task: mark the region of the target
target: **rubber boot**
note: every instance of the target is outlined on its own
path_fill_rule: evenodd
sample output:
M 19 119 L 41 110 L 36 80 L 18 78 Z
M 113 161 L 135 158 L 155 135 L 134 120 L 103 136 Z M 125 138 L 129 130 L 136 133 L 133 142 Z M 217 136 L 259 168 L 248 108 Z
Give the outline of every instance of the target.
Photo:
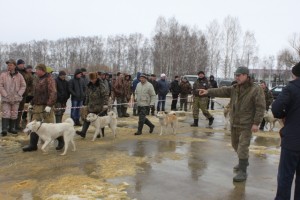
M 264 118 L 262 122 L 261 122 L 259 130 L 263 131 L 264 130 L 265 122 Z
M 78 126 L 82 126 L 82 124 L 81 124 L 79 119 L 75 119 L 74 122 L 75 124 L 73 125 Z
M 123 107 L 122 105 L 122 113 L 123 117 L 130 117 L 130 116 L 127 112 L 127 107 Z
M 236 172 L 238 172 L 240 168 L 238 163 L 237 165 L 233 167 L 233 170 Z M 248 161 L 247 166 L 249 166 L 249 162 Z
M 15 128 L 16 124 L 16 121 L 18 120 L 14 119 L 10 119 L 9 122 L 9 128 L 8 132 L 9 132 L 13 134 L 17 134 L 18 133 Z
M 149 119 L 146 119 L 145 122 L 146 125 L 149 126 L 150 130 L 149 129 L 149 133 L 153 133 L 153 131 L 155 127 L 156 126 L 152 124 Z
M 192 126 L 190 127 L 198 127 L 198 119 L 194 119 L 194 123 L 190 125 Z
M 137 116 L 137 109 L 135 108 L 133 108 L 133 115 L 136 116 Z
M 117 109 L 118 117 L 121 118 L 123 117 L 122 112 L 122 107 L 119 105 L 117 105 Z
M 7 136 L 7 131 L 8 133 L 7 129 L 8 131 L 9 119 L 7 118 L 2 118 L 2 132 L 1 133 L 2 137 Z
M 214 101 L 211 101 L 211 110 L 214 110 Z
M 57 145 L 56 150 L 62 150 L 64 147 L 64 140 L 63 136 L 61 136 L 57 138 L 58 142 L 58 147 Z
M 233 179 L 234 182 L 242 182 L 246 180 L 247 178 L 247 173 L 248 159 L 239 159 L 239 170 L 237 174 Z
M 21 125 L 22 113 L 18 113 L 18 116 L 15 123 L 15 130 L 18 131 L 22 131 L 23 129 L 23 127 Z
M 208 118 L 209 122 L 209 126 L 211 126 L 213 124 L 214 118 L 215 117 L 212 117 Z
M 84 138 L 86 137 L 86 133 L 89 127 L 90 123 L 91 122 L 84 121 L 83 125 L 82 126 L 82 130 L 80 131 L 76 131 L 76 134 L 80 135 L 83 139 Z
M 62 115 L 55 115 L 56 123 L 62 123 Z
M 32 132 L 30 135 L 30 144 L 28 145 L 29 146 L 23 147 L 23 151 L 25 152 L 32 151 L 36 151 L 37 149 L 37 145 L 39 137 L 35 132 Z
M 143 124 L 144 123 L 139 122 L 138 125 L 138 131 L 133 135 L 141 135 L 142 134 Z

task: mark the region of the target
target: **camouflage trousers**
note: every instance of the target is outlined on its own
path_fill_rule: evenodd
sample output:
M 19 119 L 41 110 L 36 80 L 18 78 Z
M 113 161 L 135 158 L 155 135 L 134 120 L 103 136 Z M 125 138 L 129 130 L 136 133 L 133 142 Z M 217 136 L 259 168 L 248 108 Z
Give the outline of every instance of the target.
M 43 122 L 48 123 L 55 123 L 55 119 L 53 106 L 52 108 L 50 112 L 51 113 L 46 113 L 44 110 L 46 106 L 47 105 L 34 105 L 32 110 L 31 112 L 32 120 L 42 121 L 43 119 Z
M 248 159 L 249 155 L 249 148 L 252 135 L 251 128 L 247 128 L 231 127 L 231 142 L 232 146 L 237 153 L 239 159 Z
M 200 108 L 203 114 L 206 118 L 210 118 L 213 116 L 208 112 L 207 107 L 208 98 L 206 97 L 194 97 L 193 106 L 193 118 L 195 119 L 199 119 L 199 110 Z

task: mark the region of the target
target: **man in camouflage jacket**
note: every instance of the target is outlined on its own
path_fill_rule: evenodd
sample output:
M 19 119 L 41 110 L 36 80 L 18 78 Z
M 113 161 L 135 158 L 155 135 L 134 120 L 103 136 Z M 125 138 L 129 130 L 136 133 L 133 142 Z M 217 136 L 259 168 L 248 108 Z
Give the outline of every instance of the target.
M 230 87 L 214 88 L 206 90 L 201 89 L 199 93 L 201 95 L 208 95 L 214 97 L 227 97 L 231 98 L 230 110 L 231 132 L 231 140 L 232 146 L 237 153 L 239 160 L 239 164 L 233 168 L 238 171 L 238 173 L 233 179 L 233 181 L 238 182 L 245 181 L 247 178 L 247 170 L 249 154 L 249 148 L 252 135 L 252 132 L 257 132 L 259 124 L 263 118 L 266 108 L 265 99 L 263 91 L 259 85 L 253 83 L 249 75 L 249 69 L 245 67 L 238 67 L 235 73 L 235 78 L 237 83 Z
M 266 111 L 268 111 L 271 104 L 272 104 L 273 100 L 273 96 L 271 92 L 266 85 L 265 81 L 262 81 L 261 80 L 260 85 L 262 88 L 264 92 L 266 105 Z M 263 131 L 264 129 L 265 124 L 265 120 L 263 119 L 260 125 L 260 128 L 259 129 Z

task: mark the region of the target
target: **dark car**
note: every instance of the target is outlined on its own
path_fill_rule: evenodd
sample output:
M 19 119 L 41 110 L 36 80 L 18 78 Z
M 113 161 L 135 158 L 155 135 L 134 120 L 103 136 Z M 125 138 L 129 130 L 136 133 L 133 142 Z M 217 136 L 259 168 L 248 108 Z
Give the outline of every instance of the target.
M 227 86 L 231 86 L 233 81 L 231 80 L 221 80 L 219 84 L 219 87 Z
M 286 85 L 279 85 L 277 86 L 276 86 L 271 89 L 271 93 L 272 93 L 274 99 L 278 98 L 277 97 L 282 91 L 285 86 Z

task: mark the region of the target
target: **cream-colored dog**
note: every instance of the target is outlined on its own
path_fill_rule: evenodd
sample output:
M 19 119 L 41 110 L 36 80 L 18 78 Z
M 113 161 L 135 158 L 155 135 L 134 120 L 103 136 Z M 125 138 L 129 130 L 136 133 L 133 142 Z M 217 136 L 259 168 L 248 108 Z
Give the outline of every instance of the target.
M 99 133 L 101 138 L 102 136 L 102 130 L 100 130 L 106 126 L 110 126 L 109 127 L 112 131 L 114 138 L 116 137 L 117 118 L 117 115 L 112 111 L 111 111 L 107 113 L 107 116 L 98 116 L 97 114 L 91 113 L 88 114 L 86 120 L 91 123 L 91 125 L 95 127 L 95 133 L 92 140 L 93 142 L 96 138 Z
M 176 134 L 176 130 L 178 125 L 178 120 L 176 114 L 176 112 L 172 111 L 169 113 L 168 114 L 163 111 L 159 111 L 156 116 L 159 120 L 160 126 L 161 124 L 161 128 L 160 135 L 164 134 L 162 133 L 167 131 L 166 130 L 169 124 L 170 124 L 173 130 L 173 134 Z
M 265 125 L 266 128 L 268 123 L 269 125 L 270 123 L 270 127 L 269 131 L 273 131 L 274 126 L 275 128 L 275 123 L 278 122 L 282 128 L 284 125 L 281 119 L 275 118 L 274 117 L 272 113 L 273 112 L 270 112 L 266 111 L 264 115 Z
M 68 149 L 69 143 L 71 142 L 73 146 L 73 151 L 76 151 L 76 147 L 73 139 L 75 135 L 74 122 L 71 118 L 67 118 L 63 123 L 45 123 L 38 121 L 35 120 L 27 124 L 25 129 L 22 131 L 26 133 L 35 132 L 40 138 L 44 143 L 41 148 L 41 149 L 45 154 L 46 152 L 46 148 L 49 144 L 51 142 L 60 136 L 63 136 L 65 144 L 64 148 L 64 152 L 59 155 L 65 155 Z
M 224 129 L 226 129 L 227 130 L 229 126 L 230 128 L 230 104 L 228 104 L 228 105 L 224 107 L 223 112 L 225 120 L 225 124 Z

